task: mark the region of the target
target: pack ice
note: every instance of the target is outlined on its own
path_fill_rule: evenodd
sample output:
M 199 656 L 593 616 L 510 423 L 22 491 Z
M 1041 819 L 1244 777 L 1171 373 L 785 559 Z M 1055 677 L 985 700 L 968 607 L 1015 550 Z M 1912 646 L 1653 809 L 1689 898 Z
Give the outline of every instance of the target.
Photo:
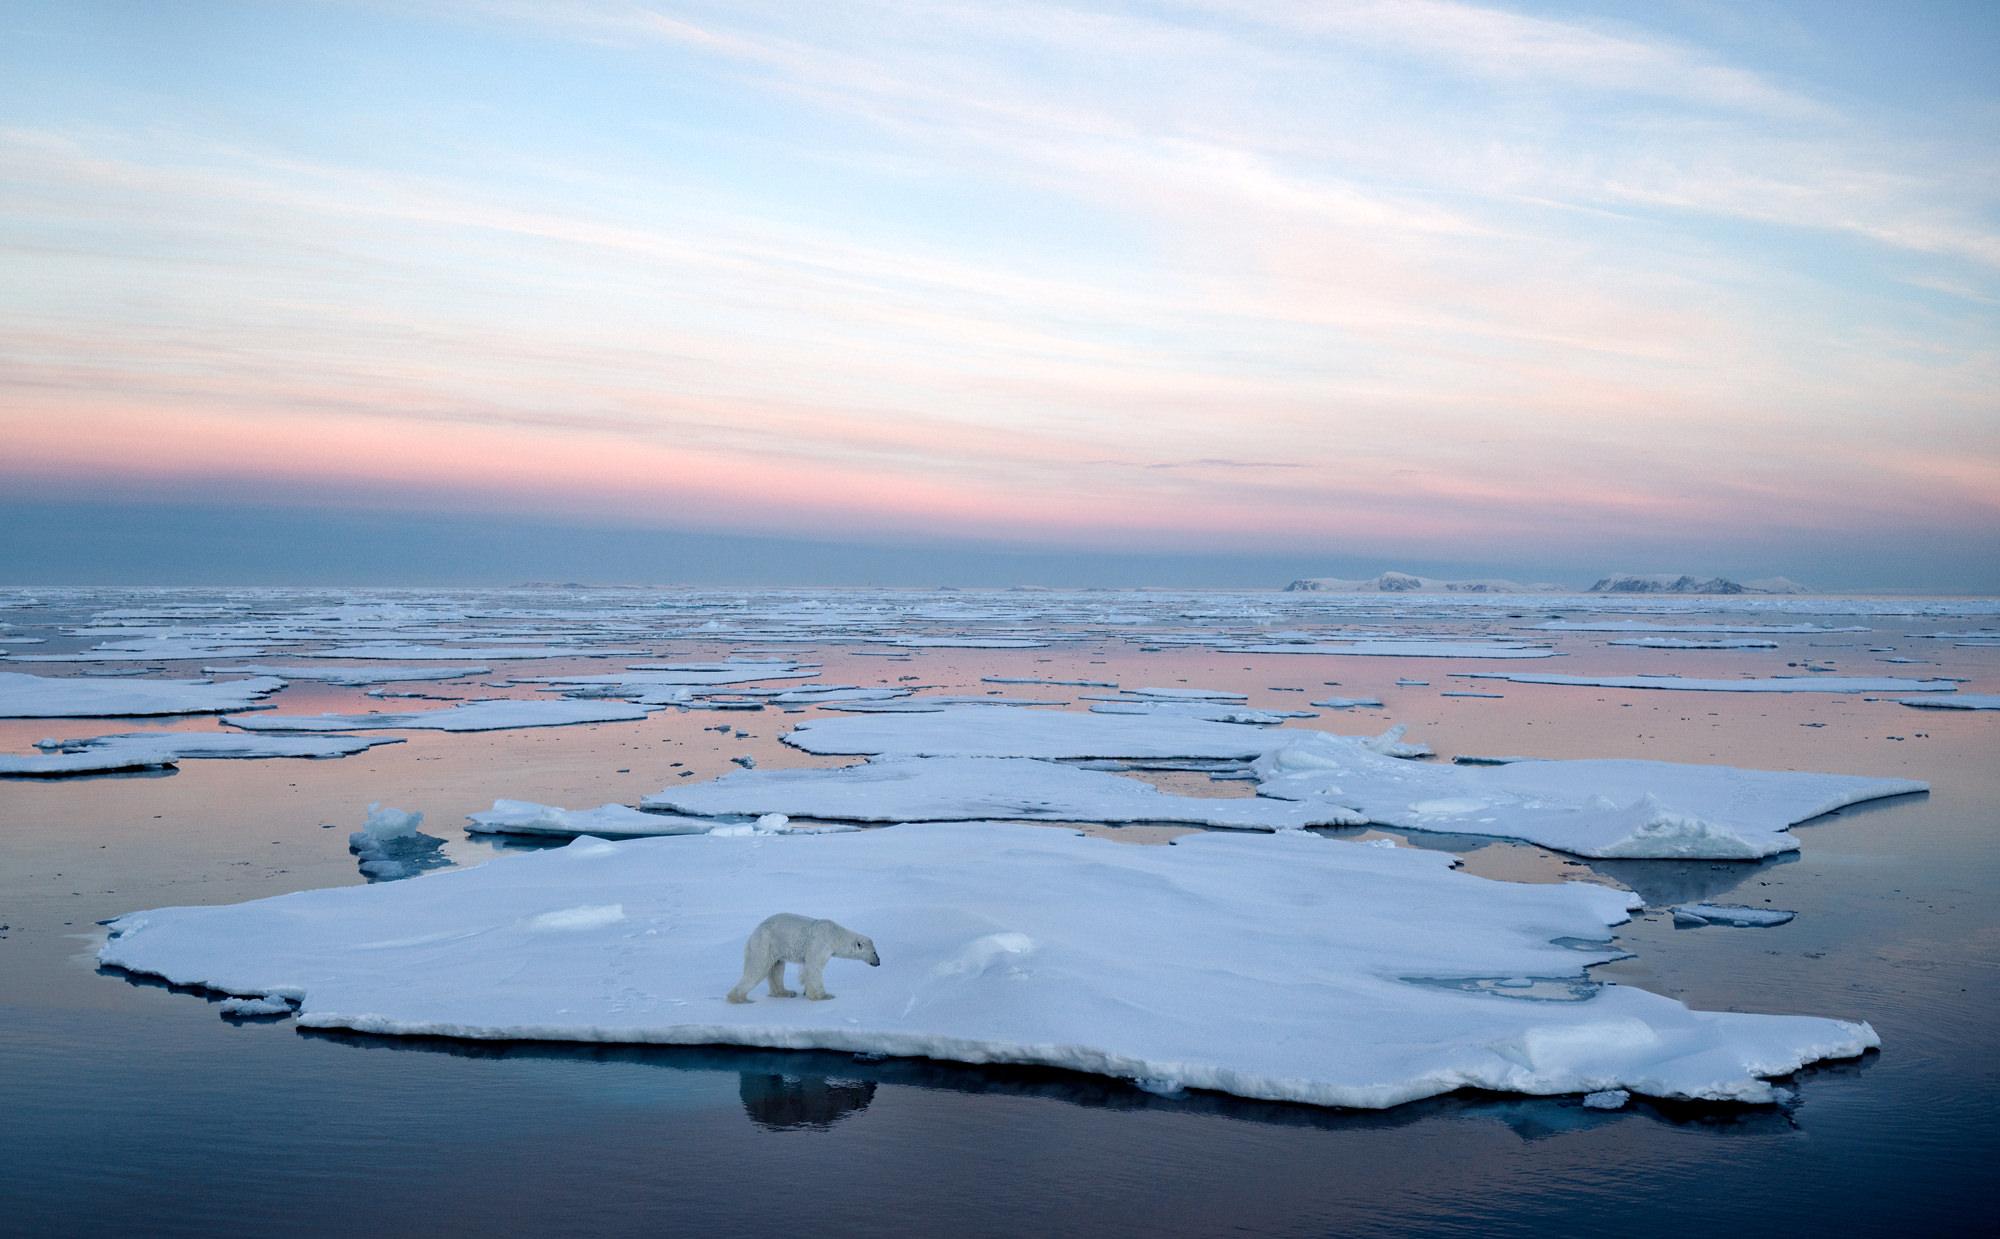
M 846 817 L 869 788 L 877 816 L 856 819 L 903 821 L 984 816 L 1086 821 L 1169 821 L 1253 829 L 1282 829 L 1301 823 L 1298 816 L 1256 808 L 1258 801 L 1294 801 L 1314 824 L 1360 823 L 1522 840 L 1577 855 L 1602 858 L 1756 859 L 1799 847 L 1788 827 L 1860 801 L 1928 790 L 1917 781 L 1636 760 L 1527 761 L 1495 766 L 1433 765 L 1403 759 L 1430 751 L 1402 739 L 1401 727 L 1370 738 L 1170 717 L 966 710 L 946 714 L 808 720 L 784 739 L 815 754 L 886 754 L 861 767 L 775 772 L 665 790 L 646 804 L 697 814 L 779 811 L 801 816 Z M 1254 801 L 1144 796 L 1151 788 L 1113 774 L 1076 770 L 1046 761 L 960 768 L 924 764 L 927 753 L 987 758 L 1247 759 L 1259 793 Z M 1161 810 L 1178 816 L 1096 816 L 1114 806 L 1124 815 Z M 1082 773 L 1110 782 L 1085 785 Z M 1005 804 L 1037 810 L 1016 815 Z
M 338 731 L 408 729 L 466 732 L 640 720 L 650 712 L 642 705 L 597 701 L 486 699 L 433 710 L 352 714 L 226 716 L 221 722 L 250 731 L 334 732 Z
M 1296 741 L 1298 733 L 1155 708 L 1141 713 L 1056 712 L 961 705 L 919 715 L 880 715 L 806 720 L 782 738 L 786 744 L 810 753 L 829 755 L 988 757 L 1250 760 Z M 1367 738 L 1368 742 L 1410 757 L 1430 752 L 1422 746 L 1400 744 L 1400 731 L 1393 736 Z
M 46 677 L 14 672 L 0 672 L 0 718 L 122 717 L 214 713 L 253 708 L 260 699 L 283 688 L 283 680 L 267 677 L 228 681 L 119 678 L 110 680 L 82 677 Z
M 1461 678 L 1505 680 L 1513 683 L 1617 688 L 1750 693 L 1839 693 L 1955 692 L 1955 682 L 1941 679 L 1920 680 L 1888 677 L 1849 677 L 1830 675 L 1787 676 L 1731 679 L 1705 679 L 1666 675 L 1609 675 L 1603 676 L 1500 672 L 1453 673 Z
M 0 775 L 24 777 L 65 777 L 134 770 L 172 768 L 182 760 L 194 758 L 333 758 L 351 755 L 376 745 L 401 742 L 392 738 L 261 736 L 214 732 L 160 732 L 109 735 L 77 740 L 38 743 L 43 752 L 33 755 L 0 754 Z
M 846 822 L 925 822 L 991 819 L 1116 823 L 1148 822 L 1273 831 L 1320 825 L 1359 825 L 1365 820 L 1351 809 L 1324 801 L 1289 803 L 1260 797 L 1224 798 L 1171 795 L 1145 783 L 1119 775 L 1027 758 L 888 758 L 848 767 L 737 771 L 704 783 L 666 789 L 643 800 L 644 808 L 692 815 L 745 817 L 773 813 Z
M 1857 1056 L 1880 1042 L 1869 1024 L 1806 1016 L 1702 1012 L 1637 988 L 1585 984 L 1585 967 L 1617 953 L 1554 942 L 1605 943 L 1634 897 L 1590 884 L 1505 884 L 1453 872 L 1445 854 L 1289 836 L 1197 835 L 1170 847 L 1132 847 L 1047 828 L 981 823 L 815 835 L 593 840 L 394 883 L 299 892 L 234 906 L 166 908 L 118 918 L 98 956 L 103 964 L 243 997 L 295 1001 L 302 1027 L 478 1039 L 738 1045 L 1030 1064 L 1279 1101 L 1379 1109 L 1464 1088 L 1542 1095 L 1624 1090 L 1653 1097 L 1760 1103 L 1778 1098 L 1770 1079 L 1819 1060 Z M 761 997 L 746 1006 L 726 1003 L 750 928 L 781 908 L 834 919 L 874 938 L 882 967 L 829 968 L 830 1002 Z M 1574 981 L 1573 1001 L 1523 998 L 1469 981 L 1522 977 Z

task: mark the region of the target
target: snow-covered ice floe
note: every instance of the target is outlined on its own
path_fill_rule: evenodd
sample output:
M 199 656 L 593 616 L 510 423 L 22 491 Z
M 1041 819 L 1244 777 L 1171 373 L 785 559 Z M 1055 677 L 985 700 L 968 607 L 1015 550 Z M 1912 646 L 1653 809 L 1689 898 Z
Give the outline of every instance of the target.
M 284 687 L 281 679 L 266 677 L 229 681 L 119 678 L 111 680 L 81 677 L 46 677 L 14 672 L 0 672 L 0 718 L 132 717 L 225 712 L 255 707 L 259 700 Z
M 229 725 L 251 731 L 335 732 L 361 730 L 430 730 L 466 732 L 641 720 L 650 713 L 644 705 L 601 701 L 485 699 L 433 710 L 352 714 L 230 716 L 220 720 Z
M 1899 703 L 1907 706 L 1931 709 L 1981 710 L 2000 710 L 2000 694 L 1978 694 L 1956 693 L 1948 697 L 1900 699 Z
M 1294 742 L 1301 733 L 1189 714 L 1162 704 L 1143 713 L 1053 712 L 965 705 L 917 715 L 880 715 L 806 720 L 783 738 L 785 743 L 807 752 L 824 755 L 1014 757 L 1053 759 L 1121 758 L 1134 760 L 1191 758 L 1249 760 Z M 1425 746 L 1402 743 L 1400 729 L 1393 737 L 1369 737 L 1366 742 L 1394 746 L 1397 756 L 1419 756 L 1430 752 Z
M 237 674 L 271 676 L 287 681 L 302 680 L 346 686 L 361 686 L 406 681 L 437 681 L 491 673 L 491 668 L 484 665 L 335 667 L 314 667 L 263 665 L 213 666 L 203 668 L 204 674 Z
M 66 777 L 123 771 L 170 768 L 185 759 L 330 758 L 349 756 L 377 745 L 401 742 L 393 738 L 266 736 L 216 732 L 156 732 L 108 735 L 70 741 L 37 743 L 42 752 L 34 755 L 0 754 L 0 775 L 23 777 Z
M 1651 633 L 1733 633 L 1785 635 L 1865 632 L 1871 630 L 1864 626 L 1829 627 L 1811 623 L 1779 624 L 1740 623 L 1736 624 L 1686 623 L 1662 623 L 1642 621 L 1568 621 L 1554 620 L 1532 626 L 1539 631 Z
M 1293 803 L 1259 797 L 1199 797 L 1171 795 L 1143 782 L 1119 775 L 1032 758 L 886 758 L 855 766 L 735 772 L 707 782 L 664 789 L 641 802 L 648 808 L 693 815 L 742 817 L 774 813 L 836 821 L 894 823 L 995 819 L 1107 823 L 1160 823 L 1271 831 L 1318 825 L 1359 825 L 1364 819 L 1351 809 L 1325 802 Z
M 1817 675 L 1730 679 L 1706 679 L 1664 675 L 1614 675 L 1602 676 L 1501 672 L 1456 672 L 1462 678 L 1506 680 L 1513 683 L 1637 689 L 1754 693 L 1839 693 L 1954 692 L 1957 684 L 1943 679 L 1920 680 L 1888 677 L 1852 677 Z
M 1446 658 L 1487 660 L 1510 659 L 1540 659 L 1558 656 L 1559 652 L 1549 647 L 1490 643 L 1459 642 L 1410 639 L 1344 642 L 1340 643 L 1298 643 L 1252 644 L 1228 647 L 1231 652 L 1254 654 L 1298 654 L 1375 657 Z
M 1635 637 L 1610 640 L 1608 644 L 1614 646 L 1692 651 L 1713 650 L 1778 649 L 1777 642 L 1752 638 L 1721 639 L 1704 641 L 1670 637 Z
M 119 917 L 98 957 L 103 964 L 229 994 L 295 998 L 299 1026 L 466 1039 L 740 1045 L 1037 1065 L 1276 1101 L 1378 1109 L 1466 1088 L 1536 1095 L 1626 1091 L 1652 1097 L 1756 1104 L 1781 1098 L 1770 1080 L 1819 1060 L 1857 1056 L 1880 1043 L 1869 1024 L 1808 1016 L 1704 1012 L 1632 986 L 1589 987 L 1578 1001 L 1541 1001 L 1462 981 L 1481 978 L 1576 979 L 1617 951 L 1556 943 L 1606 942 L 1635 899 L 1595 884 L 1508 884 L 1453 872 L 1446 854 L 1297 837 L 1194 836 L 1171 847 L 1132 847 L 1045 828 L 977 823 L 835 835 L 593 840 L 394 884 L 304 891 L 232 906 L 166 908 Z M 761 997 L 749 1004 L 726 1003 L 748 932 L 775 908 L 825 916 L 873 937 L 881 967 L 830 965 L 831 1002 Z
M 648 812 L 620 804 L 607 804 L 584 810 L 572 810 L 526 801 L 497 799 L 492 809 L 469 815 L 468 831 L 477 834 L 559 837 L 589 836 L 614 839 L 716 833 L 781 833 L 791 831 L 830 832 L 851 827 L 793 825 L 785 815 L 774 813 L 730 818 L 694 817 L 662 812 Z
M 1350 806 L 1371 823 L 1408 829 L 1518 839 L 1572 854 L 1598 858 L 1758 859 L 1799 847 L 1786 828 L 1857 802 L 1929 790 L 1924 782 L 1623 759 L 1539 760 L 1492 765 L 1440 765 L 1394 760 L 1331 733 L 1294 732 L 1298 740 L 1257 760 L 1258 795 Z
M 1678 906 L 1672 909 L 1675 927 L 1692 928 L 1714 925 L 1767 928 L 1787 923 L 1796 918 L 1796 912 L 1787 910 L 1707 903 L 1696 903 Z
M 1798 848 L 1788 827 L 1856 802 L 1928 790 L 1923 782 L 1635 760 L 1531 761 L 1494 766 L 1432 765 L 1406 760 L 1430 749 L 1403 740 L 1400 726 L 1373 738 L 1299 729 L 1257 727 L 1174 717 L 992 711 L 968 714 L 807 721 L 784 739 L 815 754 L 883 754 L 867 766 L 775 772 L 668 789 L 647 804 L 694 814 L 778 812 L 840 818 L 873 806 L 871 821 L 909 821 L 983 816 L 1107 822 L 1166 821 L 1246 829 L 1285 829 L 1311 820 L 1515 839 L 1588 857 L 1752 860 Z M 1151 787 L 1111 774 L 1056 766 L 1046 759 L 1247 760 L 1259 794 L 1252 800 L 1150 796 Z M 1038 757 L 1044 761 L 958 769 L 914 759 Z M 1296 802 L 1302 815 L 1275 814 L 1251 806 L 1275 800 Z M 1062 783 L 1071 774 L 1090 774 L 1111 783 Z

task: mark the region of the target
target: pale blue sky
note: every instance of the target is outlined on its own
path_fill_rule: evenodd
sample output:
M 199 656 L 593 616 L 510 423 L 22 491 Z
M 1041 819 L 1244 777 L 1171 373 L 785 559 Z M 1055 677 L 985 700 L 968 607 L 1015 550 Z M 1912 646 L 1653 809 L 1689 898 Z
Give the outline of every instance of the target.
M 486 3 L 429 4 L 13 4 L 0 13 L 0 433 L 0 484 L 25 518 L 69 530 L 61 560 L 16 544 L 0 554 L 0 578 L 95 579 L 127 569 L 141 511 L 213 530 L 219 511 L 329 534 L 395 512 L 407 558 L 484 520 L 496 579 L 563 574 L 533 530 L 620 529 L 691 571 L 654 572 L 659 554 L 631 552 L 630 576 L 699 576 L 711 537 L 799 547 L 765 576 L 825 574 L 824 542 L 859 544 L 924 576 L 955 548 L 1021 548 L 1082 573 L 1233 579 L 1219 564 L 1466 567 L 1585 580 L 1609 569 L 1780 572 L 1834 584 L 2000 588 L 2000 5 L 1171 2 L 1163 5 Z M 269 574 L 268 555 L 190 534 L 171 575 L 220 581 Z

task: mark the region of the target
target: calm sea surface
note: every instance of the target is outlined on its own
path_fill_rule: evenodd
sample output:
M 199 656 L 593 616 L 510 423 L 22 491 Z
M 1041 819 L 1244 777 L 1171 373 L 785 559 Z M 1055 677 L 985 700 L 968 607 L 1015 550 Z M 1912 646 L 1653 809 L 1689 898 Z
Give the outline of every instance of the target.
M 462 816 L 501 796 L 576 806 L 637 799 L 680 777 L 713 778 L 744 754 L 764 765 L 821 764 L 776 742 L 803 715 L 666 711 L 642 723 L 455 736 L 426 734 L 343 761 L 189 761 L 175 774 L 0 784 L 0 1233 L 26 1235 L 603 1233 L 608 1234 L 1159 1234 L 1978 1233 L 1990 1223 L 2000 1077 L 2000 717 L 1918 710 L 1856 697 L 1641 692 L 1450 681 L 1445 661 L 1165 652 L 1103 641 L 1053 650 L 926 650 L 903 659 L 791 647 L 836 683 L 877 684 L 912 675 L 941 692 L 987 692 L 986 674 L 1236 689 L 1258 706 L 1301 709 L 1308 694 L 1380 695 L 1386 709 L 1329 713 L 1299 725 L 1360 733 L 1401 721 L 1443 753 L 1626 756 L 1923 778 L 1933 793 L 1850 810 L 1798 829 L 1803 852 L 1773 864 L 1574 863 L 1533 848 L 1414 834 L 1412 845 L 1462 849 L 1473 871 L 1510 880 L 1585 879 L 1631 886 L 1649 906 L 1618 938 L 1636 956 L 1595 972 L 1706 1008 L 1809 1013 L 1872 1021 L 1883 1051 L 1797 1076 L 1798 1102 L 1787 1110 L 1637 1106 L 1603 1115 L 1567 1099 L 1458 1096 L 1377 1113 L 1329 1112 L 1199 1095 L 1164 1099 L 1100 1078 L 826 1054 L 467 1044 L 301 1033 L 288 1022 L 225 1022 L 211 999 L 97 970 L 98 920 L 157 905 L 225 903 L 360 880 L 343 843 L 371 800 L 423 811 L 459 865 L 482 864 L 501 849 L 461 835 Z M 1870 632 L 1786 638 L 1783 649 L 1722 654 L 1606 648 L 1602 636 L 1563 638 L 1562 672 L 1780 673 L 1796 658 L 1835 662 L 1841 674 L 1965 675 L 1974 691 L 2000 687 L 2000 651 L 1906 640 L 1938 622 L 1873 618 Z M 1696 897 L 1796 909 L 1797 921 L 1773 930 L 1674 930 L 1663 906 Z M 0 720 L 0 751 L 39 739 L 163 726 L 213 729 L 212 719 L 146 724 Z M 355 690 L 294 685 L 280 699 L 286 712 L 399 707 Z M 1894 644 L 1934 660 L 1921 668 L 1883 665 L 1867 647 Z M 746 647 L 679 642 L 657 651 L 710 659 Z M 1011 688 L 1072 699 L 1088 689 Z M 1472 686 L 1502 699 L 1441 698 Z

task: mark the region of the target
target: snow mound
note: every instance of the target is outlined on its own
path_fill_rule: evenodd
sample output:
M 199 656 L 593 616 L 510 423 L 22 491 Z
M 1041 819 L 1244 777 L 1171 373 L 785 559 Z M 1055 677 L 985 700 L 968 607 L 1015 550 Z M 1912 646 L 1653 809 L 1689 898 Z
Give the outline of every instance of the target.
M 1454 872 L 1445 854 L 1299 837 L 1194 836 L 1171 847 L 1130 847 L 1065 831 L 987 823 L 806 836 L 584 842 L 405 883 L 306 891 L 234 906 L 170 908 L 120 917 L 98 956 L 103 964 L 234 994 L 298 993 L 300 1027 L 497 1040 L 742 1045 L 1039 1065 L 1278 1101 L 1378 1109 L 1466 1088 L 1539 1095 L 1624 1091 L 1654 1097 L 1768 1104 L 1782 1095 L 1768 1081 L 1817 1060 L 1857 1056 L 1880 1042 L 1868 1024 L 1804 1016 L 1702 1012 L 1632 986 L 1587 987 L 1578 1001 L 1537 1001 L 1424 980 L 1572 978 L 1616 953 L 1555 944 L 1558 939 L 1604 942 L 1633 897 L 1591 884 L 1506 884 Z M 835 1000 L 726 1003 L 747 932 L 775 907 L 806 909 L 871 935 L 883 964 L 845 977 Z M 553 913 L 563 928 L 534 927 Z

